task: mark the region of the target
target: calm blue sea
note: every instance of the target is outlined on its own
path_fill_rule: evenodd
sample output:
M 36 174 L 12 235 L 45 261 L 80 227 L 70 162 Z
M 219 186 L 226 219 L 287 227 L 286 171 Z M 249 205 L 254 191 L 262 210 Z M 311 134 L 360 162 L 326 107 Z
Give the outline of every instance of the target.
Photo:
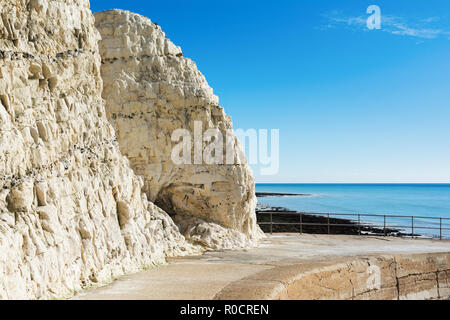
M 327 213 L 349 213 L 393 215 L 406 216 L 437 217 L 450 218 L 450 184 L 256 184 L 256 192 L 296 193 L 313 194 L 309 197 L 273 197 L 259 198 L 258 202 L 263 205 L 284 207 L 289 209 L 306 212 Z M 424 227 L 425 229 L 419 230 L 422 234 L 430 234 L 437 235 L 439 231 L 426 229 L 428 227 L 439 227 L 440 220 L 422 219 L 416 219 L 416 228 Z M 411 219 L 389 219 L 388 225 L 409 225 Z M 366 218 L 366 220 L 378 223 L 380 222 L 378 218 Z M 450 227 L 450 220 L 444 220 L 444 227 Z M 447 236 L 450 231 L 444 231 Z

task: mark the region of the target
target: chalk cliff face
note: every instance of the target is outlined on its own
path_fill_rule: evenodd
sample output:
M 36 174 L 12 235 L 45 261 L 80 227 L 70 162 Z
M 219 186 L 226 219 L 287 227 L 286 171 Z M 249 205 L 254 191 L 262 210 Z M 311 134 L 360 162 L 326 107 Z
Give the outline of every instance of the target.
M 225 134 L 232 124 L 193 62 L 182 57 L 181 50 L 172 44 L 157 26 L 141 16 L 118 10 L 97 15 L 97 24 L 105 39 L 101 43 L 103 62 L 100 57 L 98 45 L 101 36 L 95 27 L 88 0 L 0 0 L 0 299 L 25 299 L 63 297 L 90 286 L 104 284 L 121 275 L 165 262 L 165 257 L 197 253 L 209 248 L 236 248 L 255 245 L 262 234 L 256 224 L 254 186 L 250 170 L 245 163 L 236 165 L 175 165 L 170 158 L 173 144 L 170 138 L 173 129 L 182 128 L 192 131 L 196 120 L 204 129 L 216 128 Z M 231 136 L 232 155 L 236 156 L 240 150 Z M 107 112 L 101 93 L 107 99 Z
M 115 128 L 122 153 L 128 157 L 135 172 L 145 178 L 144 189 L 149 199 L 169 213 L 188 239 L 212 249 L 245 247 L 256 244 L 262 233 L 256 223 L 254 181 L 249 166 L 244 162 L 236 163 L 241 150 L 234 133 L 225 140 L 227 132 L 232 129 L 231 119 L 226 116 L 215 95 L 193 61 L 183 57 L 182 51 L 167 38 L 159 26 L 143 16 L 122 10 L 111 10 L 95 14 L 96 26 L 101 34 L 100 51 L 102 58 L 101 74 L 104 82 L 103 96 L 106 101 L 107 116 Z M 171 138 L 175 129 L 185 129 L 194 140 L 196 126 L 204 133 L 209 129 L 216 129 L 223 137 L 223 162 L 227 162 L 225 152 L 232 156 L 231 164 L 219 164 L 220 156 L 208 164 L 202 157 L 208 154 L 208 143 L 200 141 L 200 160 L 194 153 L 196 141 L 191 140 L 190 164 L 175 164 L 171 157 L 173 148 L 179 143 Z
M 17 299 L 61 297 L 92 284 L 101 284 L 123 274 L 147 266 L 163 262 L 166 256 L 188 253 L 192 250 L 167 214 L 148 201 L 142 191 L 143 181 L 134 174 L 125 157 L 121 155 L 112 126 L 108 123 L 101 94 L 100 59 L 97 42 L 101 38 L 94 26 L 94 20 L 87 0 L 0 0 L 0 233 L 0 299 Z

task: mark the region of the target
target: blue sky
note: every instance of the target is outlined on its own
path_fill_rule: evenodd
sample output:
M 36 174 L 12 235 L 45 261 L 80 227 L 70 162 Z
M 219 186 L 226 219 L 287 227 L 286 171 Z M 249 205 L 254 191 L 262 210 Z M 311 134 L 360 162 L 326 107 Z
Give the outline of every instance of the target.
M 114 8 L 121 8 L 142 14 L 161 25 L 169 38 L 183 49 L 186 56 L 194 60 L 220 99 L 221 104 L 232 118 L 235 128 L 280 129 L 280 172 L 273 176 L 260 176 L 258 166 L 253 167 L 257 182 L 450 182 L 450 0 L 418 1 L 361 1 L 357 0 L 277 1 L 141 1 L 91 0 L 91 8 L 94 12 Z M 381 30 L 368 30 L 365 24 L 367 6 L 372 4 L 380 6 L 382 15 Z

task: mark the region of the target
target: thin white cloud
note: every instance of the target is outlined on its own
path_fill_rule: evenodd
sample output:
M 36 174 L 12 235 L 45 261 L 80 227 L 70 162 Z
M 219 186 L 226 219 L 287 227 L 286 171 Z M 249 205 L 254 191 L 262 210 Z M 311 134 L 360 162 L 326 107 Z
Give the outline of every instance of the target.
M 408 22 L 403 18 L 397 16 L 383 15 L 381 17 L 381 31 L 396 35 L 414 37 L 412 38 L 431 39 L 435 39 L 440 37 L 444 37 L 448 38 L 450 35 L 450 31 L 436 26 L 436 22 L 440 21 L 440 17 L 431 17 L 422 19 L 415 23 Z M 367 27 L 367 23 L 368 15 L 354 16 L 346 16 L 336 10 L 323 15 L 327 20 L 327 24 L 323 27 L 326 29 L 341 27 L 349 28 L 355 30 L 370 31 Z
M 438 17 L 427 17 L 429 18 L 421 19 L 421 22 L 426 23 L 430 23 L 439 21 L 442 18 Z

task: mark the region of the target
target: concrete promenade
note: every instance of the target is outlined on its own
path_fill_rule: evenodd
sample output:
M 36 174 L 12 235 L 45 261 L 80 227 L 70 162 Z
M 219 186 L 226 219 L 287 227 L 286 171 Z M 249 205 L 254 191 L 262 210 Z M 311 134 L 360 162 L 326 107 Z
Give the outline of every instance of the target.
M 267 237 L 258 248 L 233 252 L 209 252 L 199 256 L 170 259 L 167 265 L 135 274 L 125 276 L 107 286 L 88 290 L 77 295 L 73 299 L 93 299 L 97 300 L 124 299 L 140 300 L 179 299 L 207 300 L 212 299 L 263 299 L 281 298 L 276 293 L 282 280 L 265 280 L 255 275 L 264 275 L 276 277 L 286 271 L 288 267 L 292 267 L 289 272 L 297 275 L 300 269 L 309 269 L 344 262 L 360 257 L 374 257 L 386 255 L 430 253 L 450 253 L 450 241 L 355 236 L 279 234 Z

